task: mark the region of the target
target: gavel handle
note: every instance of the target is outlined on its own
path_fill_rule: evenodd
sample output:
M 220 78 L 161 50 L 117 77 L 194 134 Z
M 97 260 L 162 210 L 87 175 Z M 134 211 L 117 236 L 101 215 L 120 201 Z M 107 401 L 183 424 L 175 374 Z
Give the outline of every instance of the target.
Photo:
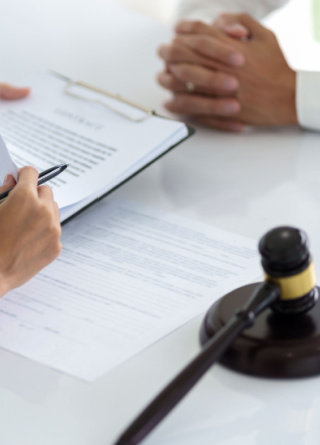
M 171 381 L 141 413 L 125 431 L 114 445 L 137 445 L 146 437 L 192 388 L 211 366 L 217 361 L 243 330 L 251 326 L 254 322 L 256 316 L 271 305 L 280 295 L 279 286 L 271 282 L 265 281 L 256 288 L 244 306 L 237 311 L 225 326 L 218 331 L 207 343 L 201 352 Z

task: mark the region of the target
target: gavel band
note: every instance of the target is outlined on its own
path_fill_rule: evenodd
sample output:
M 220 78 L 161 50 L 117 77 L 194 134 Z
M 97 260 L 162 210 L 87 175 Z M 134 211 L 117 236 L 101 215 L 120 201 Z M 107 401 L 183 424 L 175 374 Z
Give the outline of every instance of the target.
M 277 284 L 280 288 L 281 293 L 280 300 L 291 300 L 299 298 L 309 293 L 315 287 L 316 283 L 316 279 L 314 263 L 312 261 L 307 268 L 301 272 L 295 275 L 287 277 L 275 277 L 265 274 L 266 279 Z

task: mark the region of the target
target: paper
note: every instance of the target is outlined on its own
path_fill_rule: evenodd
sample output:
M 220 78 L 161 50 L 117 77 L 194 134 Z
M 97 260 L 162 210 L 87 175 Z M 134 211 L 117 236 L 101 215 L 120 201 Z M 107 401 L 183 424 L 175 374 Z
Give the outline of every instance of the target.
M 254 280 L 261 272 L 254 241 L 170 214 L 164 213 L 136 203 L 119 200 L 112 202 L 105 200 L 64 226 L 62 240 L 64 248 L 60 257 L 26 285 L 7 294 L 0 302 L 0 346 L 79 378 L 90 381 L 102 375 L 208 308 L 213 302 L 230 290 Z
M 0 161 L 1 159 L 0 166 L 0 186 L 4 185 L 3 184 L 4 179 L 7 174 L 11 174 L 17 181 L 17 178 L 18 170 L 16 165 L 11 158 L 5 143 L 0 134 Z
M 31 96 L 20 101 L 8 101 L 0 103 L 0 131 L 6 142 L 12 157 L 19 167 L 30 164 L 41 171 L 58 164 L 69 163 L 69 168 L 49 183 L 52 188 L 61 212 L 61 221 L 113 188 L 188 135 L 188 130 L 184 124 L 152 115 L 141 122 L 135 122 L 99 104 L 65 94 L 66 79 L 49 73 L 40 73 L 32 77 L 27 84 L 31 86 Z M 106 96 L 94 92 L 89 93 L 104 102 Z

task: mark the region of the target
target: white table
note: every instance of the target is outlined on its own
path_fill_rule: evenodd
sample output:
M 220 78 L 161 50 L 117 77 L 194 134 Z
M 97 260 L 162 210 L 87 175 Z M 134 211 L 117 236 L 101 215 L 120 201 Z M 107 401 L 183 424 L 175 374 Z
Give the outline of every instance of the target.
M 242 135 L 225 134 L 198 128 L 197 134 L 117 191 L 113 196 L 123 196 L 258 239 L 265 231 L 277 225 L 288 224 L 304 228 L 309 235 L 319 277 L 320 273 L 320 176 L 320 134 L 288 128 L 251 130 Z M 158 44 L 169 40 L 171 32 L 158 23 L 117 7 L 108 1 L 88 0 L 1 0 L 0 31 L 1 79 L 20 83 L 27 74 L 37 69 L 50 68 L 67 75 L 99 85 L 163 112 L 161 104 L 167 94 L 156 85 L 154 77 L 161 64 L 154 53 Z M 4 350 L 0 350 L 0 445 L 110 445 L 131 419 L 198 350 L 198 329 L 202 318 L 198 318 L 91 385 L 69 377 Z M 318 445 L 320 438 L 319 422 L 320 410 L 320 377 L 296 381 L 273 381 L 245 377 L 216 366 L 148 439 L 145 444 L 177 445 L 179 436 L 182 444 L 217 445 Z

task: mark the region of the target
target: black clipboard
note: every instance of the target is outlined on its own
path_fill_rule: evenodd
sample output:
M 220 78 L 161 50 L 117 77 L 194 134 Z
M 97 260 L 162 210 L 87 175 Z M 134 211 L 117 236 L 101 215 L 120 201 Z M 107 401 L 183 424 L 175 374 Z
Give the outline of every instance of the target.
M 106 106 L 110 110 L 137 123 L 142 121 L 152 115 L 159 117 L 159 118 L 173 120 L 164 116 L 159 115 L 153 110 L 152 110 L 128 100 L 119 95 L 111 93 L 82 81 L 76 81 L 53 71 L 50 71 L 51 74 L 66 82 L 63 91 L 63 92 L 69 96 Z M 187 131 L 187 135 L 176 143 L 169 147 L 159 155 L 138 169 L 133 173 L 98 197 L 96 197 L 89 203 L 84 204 L 82 208 L 77 210 L 70 216 L 63 220 L 61 224 L 65 224 L 84 211 L 107 196 L 144 170 L 195 133 L 195 129 L 189 125 L 185 124 Z M 104 95 L 113 100 L 127 105 L 142 112 L 140 118 L 132 118 L 118 110 L 99 101 L 85 98 L 71 90 L 75 87 L 79 87 Z

